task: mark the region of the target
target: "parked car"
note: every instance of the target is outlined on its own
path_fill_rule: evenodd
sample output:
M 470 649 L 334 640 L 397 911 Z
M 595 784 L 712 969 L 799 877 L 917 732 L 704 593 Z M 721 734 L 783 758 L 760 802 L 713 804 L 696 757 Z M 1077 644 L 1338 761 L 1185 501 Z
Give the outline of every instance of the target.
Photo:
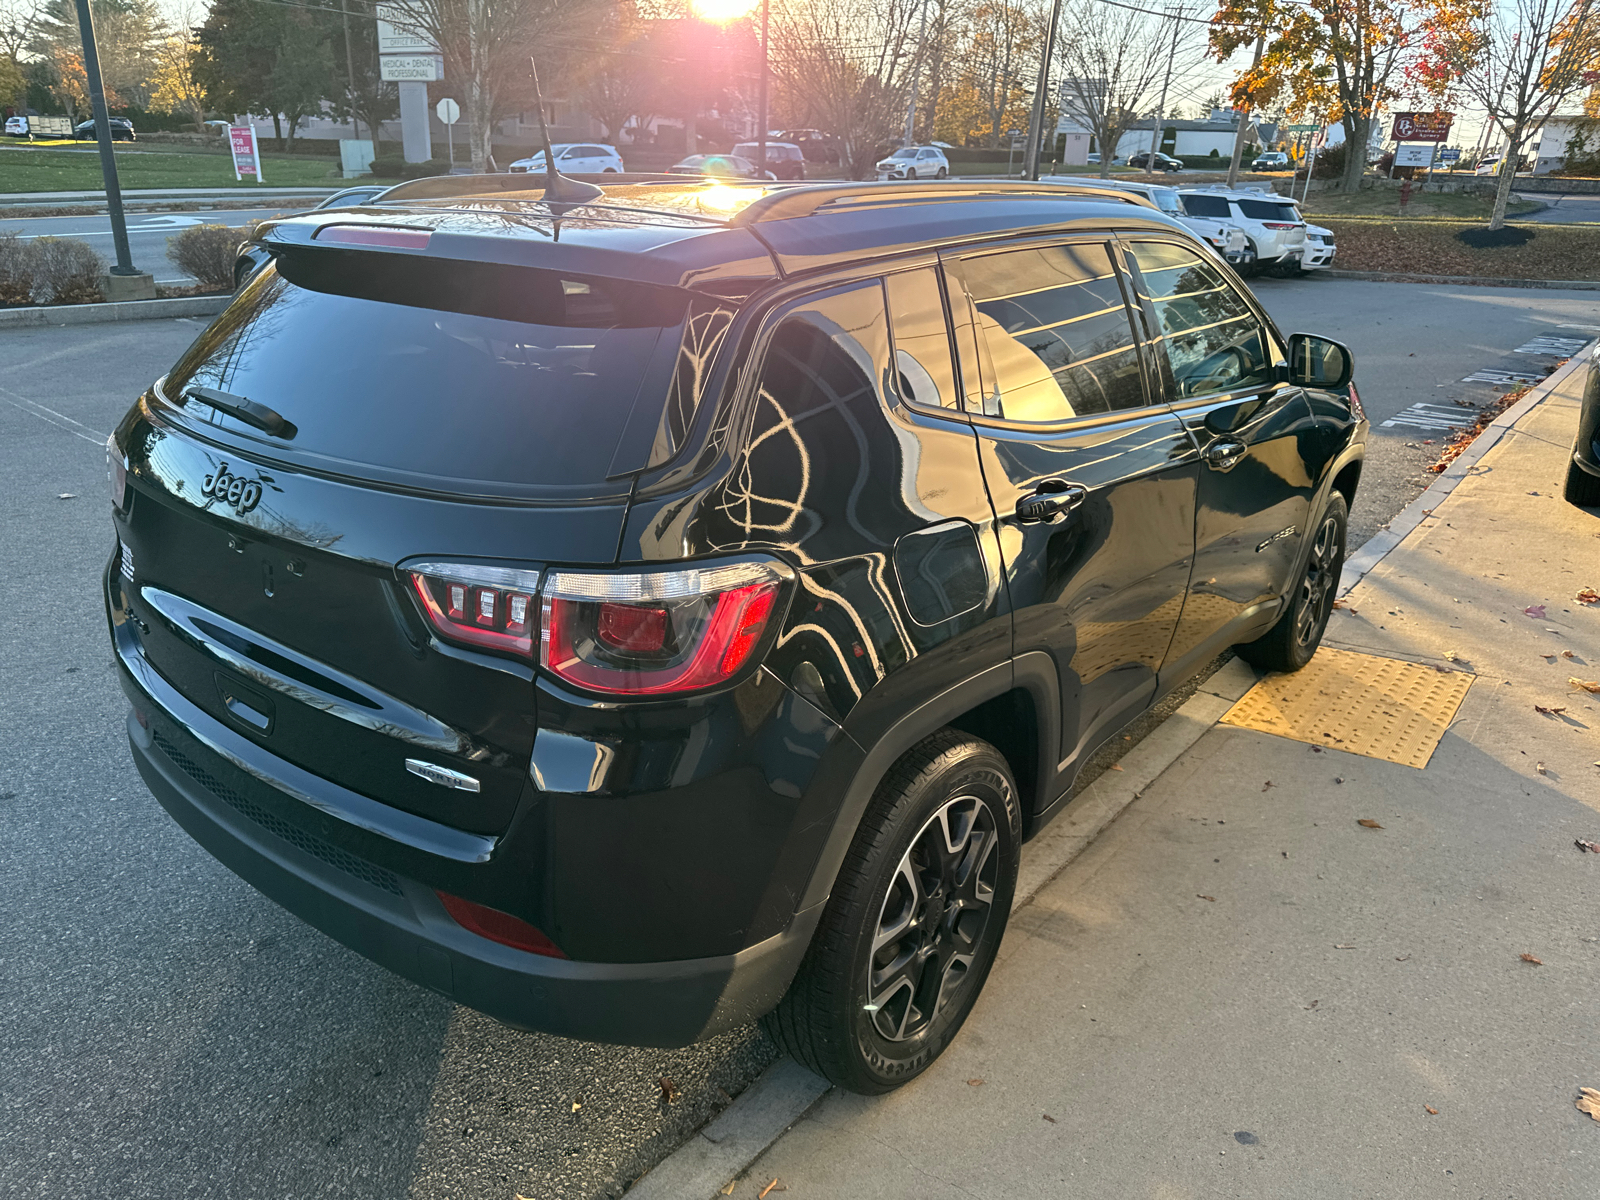
M 930 146 L 908 146 L 895 150 L 876 164 L 876 170 L 880 178 L 893 180 L 904 179 L 935 178 L 944 179 L 950 174 L 949 161 L 941 149 Z
M 375 202 L 380 196 L 399 185 L 380 183 L 354 186 L 334 193 L 307 211 L 355 207 Z M 235 290 L 241 288 L 271 257 L 257 236 L 241 244 L 235 258 L 234 271 Z
M 1163 212 L 1182 222 L 1228 262 L 1243 273 L 1249 273 L 1254 263 L 1254 253 L 1243 229 L 1234 223 L 1189 216 L 1180 201 L 1178 191 L 1172 187 L 1118 177 L 1093 181 L 1094 186 L 1115 188 L 1143 196 Z M 1045 176 L 1040 182 L 1084 185 L 1087 181 L 1081 177 L 1067 176 Z
M 1331 230 L 1323 227 L 1307 224 L 1305 244 L 1300 266 L 1303 271 L 1326 269 L 1332 266 L 1336 252 L 1335 233 Z
M 1155 156 L 1155 169 L 1171 173 L 1183 170 L 1182 160 L 1157 152 Z M 1127 160 L 1127 166 L 1141 170 L 1147 169 L 1150 156 L 1148 150 L 1130 155 Z
M 1258 155 L 1252 164 L 1252 169 L 1256 171 L 1282 171 L 1290 169 L 1291 164 L 1287 153 L 1280 151 L 1268 151 Z
M 134 762 L 156 798 L 199 844 L 277 903 L 389 970 L 518 1028 L 640 1046 L 682 1046 L 760 1018 L 783 1048 L 842 1087 L 879 1094 L 918 1076 L 955 1038 L 994 963 L 1016 886 L 1021 843 L 1067 806 L 1077 772 L 1099 747 L 1231 645 L 1257 667 L 1290 672 L 1315 652 L 1333 604 L 1367 433 L 1346 348 L 1309 333 L 1287 336 L 1184 225 L 1136 198 L 992 182 L 968 189 L 851 184 L 765 190 L 736 214 L 684 220 L 703 183 L 598 198 L 554 240 L 538 201 L 498 208 L 490 183 L 428 179 L 408 205 L 289 216 L 263 232 L 274 260 L 122 418 L 107 446 L 115 541 L 101 581 Z
M 4 126 L 4 133 L 8 136 L 27 136 L 29 132 L 29 126 L 27 117 L 22 115 L 13 115 L 5 119 Z
M 668 173 L 682 175 L 723 177 L 751 180 L 776 178 L 772 171 L 760 171 L 751 160 L 737 155 L 694 155 L 682 160 L 668 169 Z
M 136 140 L 136 135 L 132 122 L 125 118 L 109 117 L 108 121 L 112 140 L 121 140 L 132 141 Z M 74 136 L 79 139 L 92 140 L 97 138 L 95 121 L 91 119 L 82 122 L 73 127 Z
M 805 178 L 805 158 L 799 146 L 786 142 L 770 141 L 765 144 L 765 166 L 778 180 L 801 180 Z M 736 144 L 731 152 L 735 155 L 759 163 L 762 159 L 758 142 L 750 141 Z
M 1245 230 L 1255 257 L 1255 270 L 1290 276 L 1298 271 L 1305 243 L 1305 222 L 1292 202 L 1267 191 L 1252 189 L 1230 189 L 1220 186 L 1180 190 L 1180 199 L 1188 215 L 1232 222 Z
M 556 157 L 557 170 L 565 175 L 619 173 L 625 170 L 623 160 L 614 146 L 595 143 L 554 143 L 551 148 Z M 540 149 L 530 156 L 513 161 L 507 168 L 510 172 L 542 172 L 546 170 L 544 150 Z
M 813 163 L 838 164 L 841 158 L 841 151 L 838 139 L 821 131 L 813 129 L 785 130 L 777 134 L 777 140 L 797 146 L 802 152 L 805 161 Z
M 1585 369 L 1586 377 L 1579 413 L 1572 457 L 1565 477 L 1564 496 L 1569 503 L 1584 507 L 1600 507 L 1600 371 L 1592 357 Z

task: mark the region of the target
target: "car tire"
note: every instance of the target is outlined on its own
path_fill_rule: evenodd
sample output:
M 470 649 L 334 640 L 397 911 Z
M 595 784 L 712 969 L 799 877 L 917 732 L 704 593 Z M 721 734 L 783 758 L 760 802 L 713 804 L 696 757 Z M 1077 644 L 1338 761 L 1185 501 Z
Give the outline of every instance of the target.
M 942 166 L 937 169 L 935 177 L 937 179 L 945 179 L 948 175 L 948 170 Z
M 603 169 L 602 173 L 618 173 L 616 168 L 612 167 L 607 167 Z
M 796 1060 L 840 1087 L 865 1095 L 885 1094 L 919 1075 L 949 1046 L 973 1006 L 992 965 L 1008 919 L 1018 873 L 1022 823 L 1016 788 L 1007 761 L 991 744 L 970 735 L 945 728 L 902 755 L 880 783 L 855 835 L 811 943 L 785 998 L 761 1022 L 771 1037 Z
M 1325 631 L 1336 595 L 1345 555 L 1348 508 L 1342 493 L 1332 492 L 1312 532 L 1310 549 L 1281 617 L 1263 637 L 1235 647 L 1238 656 L 1262 671 L 1295 672 L 1311 661 Z
M 1591 474 L 1573 461 L 1568 464 L 1564 488 L 1564 497 L 1567 502 L 1580 507 L 1600 507 L 1600 477 Z

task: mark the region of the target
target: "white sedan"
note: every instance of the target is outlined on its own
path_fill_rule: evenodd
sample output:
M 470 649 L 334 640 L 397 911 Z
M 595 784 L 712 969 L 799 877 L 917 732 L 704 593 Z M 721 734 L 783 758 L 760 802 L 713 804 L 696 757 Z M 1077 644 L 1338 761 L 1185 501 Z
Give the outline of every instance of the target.
M 552 146 L 558 171 L 565 175 L 619 173 L 625 170 L 623 160 L 614 146 L 594 143 L 556 143 Z M 531 156 L 512 162 L 507 169 L 512 172 L 543 172 L 546 168 L 544 151 L 541 149 Z

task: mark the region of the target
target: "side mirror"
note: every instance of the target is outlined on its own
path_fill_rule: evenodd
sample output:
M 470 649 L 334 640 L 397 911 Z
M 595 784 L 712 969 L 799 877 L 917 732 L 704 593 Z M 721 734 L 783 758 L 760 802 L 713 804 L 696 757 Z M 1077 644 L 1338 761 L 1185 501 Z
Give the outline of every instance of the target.
M 1353 356 L 1348 348 L 1340 343 L 1316 335 L 1296 333 L 1289 338 L 1288 382 L 1298 386 L 1332 390 L 1343 388 L 1351 382 L 1354 366 Z

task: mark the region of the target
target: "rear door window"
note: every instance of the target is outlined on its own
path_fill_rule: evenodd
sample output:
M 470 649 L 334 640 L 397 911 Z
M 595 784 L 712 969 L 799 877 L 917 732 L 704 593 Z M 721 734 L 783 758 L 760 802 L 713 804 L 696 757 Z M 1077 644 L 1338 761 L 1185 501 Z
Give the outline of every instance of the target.
M 977 313 L 979 336 L 986 350 L 983 414 L 1014 421 L 1046 423 L 1141 406 L 1147 403 L 1131 321 L 1107 247 L 1102 243 L 1076 243 L 1066 245 L 1023 249 L 962 259 L 961 270 Z
M 1229 202 L 1226 197 L 1185 193 L 1181 195 L 1182 205 L 1189 216 L 1194 217 L 1227 219 L 1232 215 Z
M 676 289 L 527 269 L 393 255 L 312 252 L 280 259 L 275 269 L 264 271 L 189 349 L 162 385 L 168 402 L 183 404 L 183 421 L 204 421 L 233 438 L 252 440 L 291 459 L 377 477 L 398 475 L 416 486 L 478 484 L 497 490 L 580 488 L 609 478 L 622 430 L 641 420 L 681 438 L 698 399 L 684 392 L 697 387 L 727 325 Z M 185 393 L 199 385 L 268 405 L 294 426 L 291 438 L 274 439 Z M 686 346 L 692 370 L 679 361 Z

